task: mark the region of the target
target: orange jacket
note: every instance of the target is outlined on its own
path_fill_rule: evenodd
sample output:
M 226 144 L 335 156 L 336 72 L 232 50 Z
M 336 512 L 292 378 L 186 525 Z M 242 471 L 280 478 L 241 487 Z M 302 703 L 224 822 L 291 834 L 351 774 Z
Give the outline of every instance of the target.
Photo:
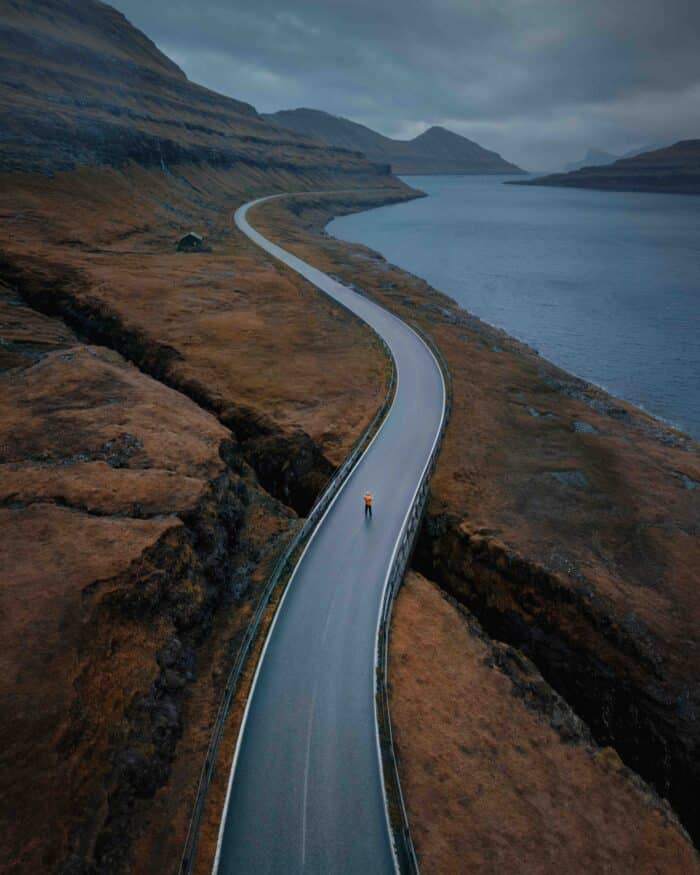
M 367 492 L 364 495 L 364 502 L 366 506 L 371 506 L 372 504 L 372 497 L 371 493 Z

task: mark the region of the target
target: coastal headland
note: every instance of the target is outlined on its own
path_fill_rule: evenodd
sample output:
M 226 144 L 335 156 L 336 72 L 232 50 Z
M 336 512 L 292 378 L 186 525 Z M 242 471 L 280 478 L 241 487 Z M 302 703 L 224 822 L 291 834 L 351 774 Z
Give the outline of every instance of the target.
M 536 185 L 617 191 L 627 191 L 678 194 L 700 194 L 700 138 L 678 142 L 670 146 L 643 152 L 630 157 L 617 159 L 609 163 L 583 166 L 569 172 L 550 174 L 507 184 Z

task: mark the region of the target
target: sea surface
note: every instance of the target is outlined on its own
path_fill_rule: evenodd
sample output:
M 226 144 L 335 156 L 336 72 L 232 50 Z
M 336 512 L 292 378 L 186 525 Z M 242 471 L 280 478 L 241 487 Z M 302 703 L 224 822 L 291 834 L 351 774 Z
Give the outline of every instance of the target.
M 700 439 L 700 196 L 605 192 L 504 185 L 505 177 L 468 176 L 406 177 L 407 183 L 428 193 L 426 198 L 336 219 L 328 227 L 328 232 L 343 240 L 359 242 L 379 251 L 391 262 L 419 276 L 455 299 L 463 308 L 536 348 L 542 356 Z

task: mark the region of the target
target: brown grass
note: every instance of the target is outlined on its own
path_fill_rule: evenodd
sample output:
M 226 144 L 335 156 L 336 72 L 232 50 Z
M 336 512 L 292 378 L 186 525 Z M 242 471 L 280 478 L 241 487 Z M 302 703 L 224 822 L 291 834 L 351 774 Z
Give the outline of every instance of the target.
M 698 856 L 670 813 L 626 770 L 612 749 L 597 749 L 586 743 L 564 742 L 546 718 L 514 695 L 513 681 L 494 665 L 491 643 L 441 593 L 434 584 L 411 572 L 395 604 L 390 645 L 391 711 L 413 838 L 423 873 L 513 873 L 535 875 L 562 871 L 584 875 L 592 873 L 682 875 L 700 872 Z
M 175 349 L 180 356 L 172 377 L 184 385 L 200 387 L 214 404 L 244 406 L 284 428 L 299 427 L 316 440 L 334 463 L 341 460 L 382 399 L 384 360 L 368 331 L 294 275 L 275 264 L 234 229 L 230 214 L 253 179 L 207 170 L 180 169 L 178 180 L 135 167 L 128 172 L 83 170 L 46 180 L 35 177 L 7 177 L 0 214 L 13 230 L 6 255 L 33 270 L 43 267 L 47 274 L 77 289 L 76 297 L 118 317 L 125 327 L 138 329 L 150 342 Z M 185 254 L 174 252 L 177 237 L 191 227 L 204 233 L 213 253 Z

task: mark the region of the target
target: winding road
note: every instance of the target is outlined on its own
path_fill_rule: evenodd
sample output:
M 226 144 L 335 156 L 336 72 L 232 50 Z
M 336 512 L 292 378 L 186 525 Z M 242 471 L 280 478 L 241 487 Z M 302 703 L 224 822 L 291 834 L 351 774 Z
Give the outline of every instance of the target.
M 252 241 L 359 316 L 385 340 L 396 362 L 397 384 L 393 403 L 381 427 L 317 525 L 297 565 L 271 627 L 257 669 L 236 748 L 213 869 L 219 875 L 256 873 L 358 873 L 372 875 L 396 872 L 396 857 L 389 825 L 380 760 L 375 703 L 377 631 L 388 574 L 415 495 L 439 437 L 445 412 L 445 388 L 440 368 L 428 347 L 410 327 L 386 310 L 269 241 L 250 226 L 245 215 L 263 198 L 238 208 L 234 222 Z M 363 518 L 363 494 L 368 488 L 374 495 L 374 518 Z

